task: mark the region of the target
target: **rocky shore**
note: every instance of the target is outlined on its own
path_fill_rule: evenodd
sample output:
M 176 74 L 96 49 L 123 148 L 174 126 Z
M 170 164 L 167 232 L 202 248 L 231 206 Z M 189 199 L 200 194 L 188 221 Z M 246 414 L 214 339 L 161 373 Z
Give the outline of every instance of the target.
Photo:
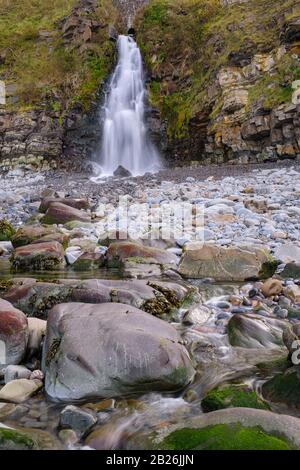
M 262 166 L 245 169 L 237 167 L 203 167 L 168 170 L 138 178 L 113 178 L 90 181 L 87 175 L 52 173 L 31 174 L 20 170 L 7 173 L 1 181 L 0 244 L 0 347 L 0 448 L 60 448 L 131 449 L 143 448 L 184 449 L 192 436 L 193 448 L 233 448 L 245 448 L 244 435 L 251 449 L 299 449 L 298 434 L 291 431 L 299 428 L 299 373 L 298 350 L 300 310 L 299 167 L 282 165 L 275 168 Z M 167 221 L 163 218 L 151 218 L 145 222 L 141 209 L 143 203 L 152 217 L 174 202 L 203 210 L 200 224 L 193 224 L 179 237 L 162 238 Z M 126 196 L 130 206 L 125 216 L 120 210 L 119 196 Z M 134 235 L 142 228 L 143 238 L 125 237 L 128 221 Z

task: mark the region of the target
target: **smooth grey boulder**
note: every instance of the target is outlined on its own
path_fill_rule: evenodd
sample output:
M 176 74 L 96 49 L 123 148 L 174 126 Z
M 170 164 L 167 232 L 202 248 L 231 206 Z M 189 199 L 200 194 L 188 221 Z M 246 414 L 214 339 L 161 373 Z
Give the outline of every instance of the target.
M 283 341 L 283 331 L 285 330 L 289 323 L 286 321 L 271 317 L 267 317 L 255 315 L 235 314 L 237 315 L 232 316 L 228 324 L 227 329 L 230 344 L 237 347 L 252 348 L 281 348 L 284 346 Z
M 55 401 L 71 402 L 100 397 L 111 397 L 149 391 L 174 391 L 179 390 L 188 384 L 194 376 L 194 371 L 188 352 L 181 343 L 181 338 L 173 326 L 134 307 L 124 304 L 108 303 L 100 304 L 66 303 L 54 307 L 49 314 L 43 354 L 43 369 L 45 373 L 45 389 L 49 398 Z
M 79 437 L 81 437 L 91 429 L 97 422 L 97 414 L 89 410 L 82 409 L 73 405 L 67 405 L 62 411 L 60 415 L 60 428 L 70 428 L 74 430 Z

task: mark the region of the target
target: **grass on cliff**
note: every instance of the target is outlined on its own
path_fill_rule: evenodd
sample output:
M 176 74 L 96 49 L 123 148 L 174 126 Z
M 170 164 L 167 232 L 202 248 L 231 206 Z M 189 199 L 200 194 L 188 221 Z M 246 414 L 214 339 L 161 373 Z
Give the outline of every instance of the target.
M 139 41 L 152 79 L 149 88 L 151 103 L 160 108 L 168 126 L 169 135 L 178 138 L 185 136 L 191 119 L 201 113 L 204 107 L 213 118 L 223 106 L 220 100 L 220 90 L 214 84 L 218 72 L 222 66 L 235 66 L 235 55 L 242 54 L 268 53 L 280 45 L 280 33 L 283 20 L 297 15 L 297 0 L 250 0 L 245 3 L 224 7 L 219 0 L 153 0 L 139 15 L 137 28 Z M 287 67 L 279 60 L 273 76 L 269 77 L 270 86 L 260 79 L 250 95 L 250 103 L 263 97 L 268 105 L 275 105 L 289 100 L 291 96 L 291 82 L 298 77 L 299 68 L 289 55 Z
M 41 105 L 44 100 L 53 107 L 53 111 L 60 112 L 62 107 L 67 107 L 75 102 L 81 102 L 84 107 L 88 107 L 89 103 L 99 88 L 99 85 L 109 72 L 114 59 L 114 46 L 109 40 L 106 26 L 116 18 L 116 13 L 109 0 L 99 0 L 99 6 L 94 18 L 102 24 L 98 32 L 93 34 L 93 40 L 84 50 L 72 44 L 68 45 L 63 42 L 60 21 L 71 13 L 72 9 L 77 2 L 73 0 L 53 0 L 49 2 L 42 0 L 0 0 L 0 79 L 5 80 L 7 85 L 13 84 L 17 89 L 18 100 L 14 107 L 25 109 Z

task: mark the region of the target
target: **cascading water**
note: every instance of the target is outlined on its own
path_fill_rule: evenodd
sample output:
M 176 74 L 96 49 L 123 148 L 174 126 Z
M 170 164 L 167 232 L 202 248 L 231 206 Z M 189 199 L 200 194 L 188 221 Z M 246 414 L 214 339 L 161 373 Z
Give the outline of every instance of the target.
M 133 176 L 141 175 L 149 171 L 157 171 L 160 166 L 160 159 L 157 150 L 147 137 L 147 131 L 145 123 L 145 97 L 146 95 L 142 59 L 140 51 L 132 37 L 120 35 L 118 41 L 119 60 L 109 86 L 109 91 L 106 98 L 104 109 L 105 114 L 104 121 L 102 147 L 100 156 L 101 176 L 107 176 L 112 175 L 119 165 L 130 171 Z

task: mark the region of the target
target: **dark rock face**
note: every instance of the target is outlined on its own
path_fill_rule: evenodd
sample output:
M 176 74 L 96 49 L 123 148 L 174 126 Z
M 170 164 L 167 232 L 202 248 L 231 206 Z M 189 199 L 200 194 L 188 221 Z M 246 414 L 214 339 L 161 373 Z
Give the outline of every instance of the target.
M 130 171 L 129 171 L 121 165 L 119 165 L 117 169 L 114 172 L 114 176 L 119 177 L 130 177 L 131 175 Z
M 46 375 L 45 382 L 46 393 L 53 400 L 67 402 L 95 397 L 109 397 L 145 391 L 179 390 L 190 382 L 195 374 L 187 352 L 183 345 L 177 332 L 171 325 L 129 305 L 110 303 L 100 305 L 69 303 L 55 307 L 49 314 L 43 362 Z M 83 328 L 86 334 L 82 336 Z

